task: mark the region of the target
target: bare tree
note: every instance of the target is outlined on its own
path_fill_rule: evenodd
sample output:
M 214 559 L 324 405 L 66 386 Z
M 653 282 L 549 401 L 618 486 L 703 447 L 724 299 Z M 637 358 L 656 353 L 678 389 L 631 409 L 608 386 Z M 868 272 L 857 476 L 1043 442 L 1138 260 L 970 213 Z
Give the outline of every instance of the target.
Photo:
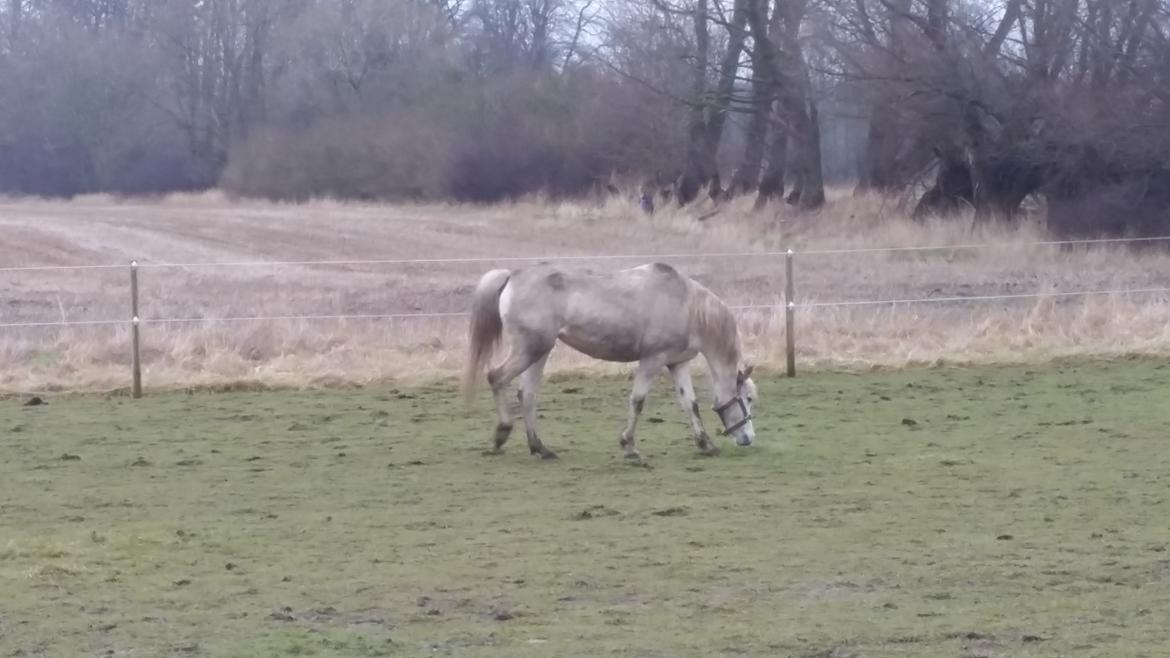
M 0 10 L 0 185 L 7 191 L 65 194 L 102 189 L 136 191 L 227 185 L 238 191 L 293 198 L 320 193 L 364 198 L 441 197 L 497 199 L 536 190 L 566 195 L 596 189 L 599 181 L 654 180 L 645 192 L 662 197 L 670 180 L 681 203 L 757 191 L 757 206 L 782 197 L 802 209 L 824 202 L 824 171 L 858 170 L 857 189 L 893 193 L 927 187 L 914 206 L 918 217 L 972 207 L 976 221 L 1013 220 L 1031 195 L 1046 200 L 1050 228 L 1075 233 L 1170 230 L 1170 9 L 1165 0 L 817 0 L 355 0 L 3 0 Z M 827 147 L 822 156 L 821 117 L 844 100 L 860 108 L 868 128 L 854 168 L 840 166 L 841 151 L 851 143 L 825 121 Z M 733 166 L 729 187 L 722 190 L 722 166 Z
M 766 202 L 783 184 L 783 174 L 778 174 L 776 167 L 783 166 L 775 159 L 783 154 L 788 160 L 788 167 L 792 174 L 793 186 L 787 201 L 802 208 L 814 208 L 823 204 L 825 199 L 822 168 L 819 123 L 807 66 L 800 43 L 799 32 L 807 7 L 803 0 L 786 3 L 778 3 L 770 21 L 766 20 L 766 4 L 758 1 L 752 7 L 749 20 L 756 49 L 760 50 L 758 61 L 763 70 L 755 72 L 758 78 L 764 78 L 776 94 L 780 116 L 775 125 L 782 123 L 787 129 L 783 131 L 792 148 L 778 144 L 780 132 L 775 131 L 769 169 L 765 174 L 766 186 L 761 186 L 760 203 Z
M 677 186 L 676 197 L 680 204 L 689 203 L 695 199 L 701 186 L 716 176 L 714 159 L 708 151 L 707 117 L 704 102 L 708 95 L 708 86 L 710 50 L 708 0 L 696 0 L 691 12 L 695 49 L 693 59 L 692 84 L 689 119 L 687 129 L 687 147 L 686 162 Z
M 753 37 L 753 41 L 750 52 L 753 77 L 751 81 L 751 95 L 748 124 L 745 136 L 745 147 L 739 163 L 735 170 L 728 190 L 729 194 L 738 195 L 754 191 L 758 186 L 769 133 L 769 124 L 776 93 L 775 84 L 771 77 L 765 74 L 766 66 L 763 51 Z M 761 0 L 748 0 L 751 5 Z M 781 179 L 784 172 L 781 168 Z

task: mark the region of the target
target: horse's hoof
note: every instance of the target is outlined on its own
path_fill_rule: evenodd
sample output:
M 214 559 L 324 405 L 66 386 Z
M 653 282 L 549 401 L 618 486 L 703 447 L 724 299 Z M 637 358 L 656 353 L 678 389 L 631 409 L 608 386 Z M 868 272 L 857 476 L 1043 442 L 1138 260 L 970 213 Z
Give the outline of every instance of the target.
M 636 460 L 640 461 L 644 458 L 642 456 L 639 452 L 635 451 L 633 452 L 625 453 L 623 458 L 630 460 Z
M 717 446 L 710 446 L 700 450 L 700 455 L 707 457 L 714 457 L 719 455 L 721 451 Z
M 511 424 L 498 424 L 493 437 L 493 443 L 496 449 L 500 449 L 509 440 L 513 427 Z
M 558 459 L 558 455 L 551 450 L 545 449 L 540 452 L 541 460 L 554 460 Z
M 499 456 L 504 454 L 504 450 L 500 447 L 497 448 L 485 450 L 482 453 L 483 456 Z

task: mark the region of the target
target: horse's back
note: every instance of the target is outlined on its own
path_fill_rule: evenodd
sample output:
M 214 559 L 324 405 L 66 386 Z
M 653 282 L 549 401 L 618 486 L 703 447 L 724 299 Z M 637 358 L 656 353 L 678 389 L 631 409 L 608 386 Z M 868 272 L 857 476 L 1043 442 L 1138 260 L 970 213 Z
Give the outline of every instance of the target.
M 659 262 L 628 269 L 600 273 L 580 271 L 563 273 L 567 302 L 566 312 L 590 315 L 617 315 L 644 324 L 665 322 L 673 326 L 685 324 L 688 292 L 687 280 L 671 266 Z
M 567 297 L 572 295 L 616 301 L 631 298 L 658 298 L 667 297 L 680 302 L 686 299 L 688 291 L 687 278 L 670 265 L 662 263 L 654 263 L 608 273 L 584 269 L 564 268 L 543 264 L 513 272 L 511 280 L 515 293 L 533 301 L 554 301 L 558 296 Z
M 636 361 L 653 352 L 686 352 L 690 342 L 687 279 L 667 264 L 654 263 L 614 272 L 596 272 L 542 265 L 524 270 L 513 277 L 515 289 L 509 304 L 515 312 L 513 319 L 529 332 L 543 336 L 553 333 L 573 348 L 600 359 L 619 361 Z

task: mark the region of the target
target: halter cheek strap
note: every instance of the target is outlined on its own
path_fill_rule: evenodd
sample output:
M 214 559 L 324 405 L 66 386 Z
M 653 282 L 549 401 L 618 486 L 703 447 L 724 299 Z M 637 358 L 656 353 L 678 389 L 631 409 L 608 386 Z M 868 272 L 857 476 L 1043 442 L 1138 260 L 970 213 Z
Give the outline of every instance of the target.
M 714 408 L 715 412 L 726 427 L 720 434 L 728 435 L 751 421 L 752 417 L 744 401 L 741 396 L 737 395 L 725 403 Z M 733 405 L 738 404 L 744 416 L 738 421 L 730 426 L 727 426 L 722 414 Z

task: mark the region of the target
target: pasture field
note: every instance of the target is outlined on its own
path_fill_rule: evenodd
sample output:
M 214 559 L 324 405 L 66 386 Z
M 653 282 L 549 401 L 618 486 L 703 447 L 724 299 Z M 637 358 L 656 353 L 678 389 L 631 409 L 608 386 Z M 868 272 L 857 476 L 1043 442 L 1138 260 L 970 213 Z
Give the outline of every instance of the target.
M 521 431 L 502 456 L 484 456 L 493 424 L 486 393 L 468 410 L 447 386 L 290 392 L 172 393 L 138 400 L 97 396 L 50 397 L 44 406 L 0 402 L 0 656 L 790 656 L 807 658 L 1164 656 L 1170 641 L 1170 459 L 1167 361 L 1131 360 L 1024 367 L 943 368 L 760 378 L 759 447 L 744 450 L 725 444 L 720 458 L 698 458 L 664 379 L 651 394 L 638 439 L 653 469 L 635 468 L 621 460 L 616 438 L 625 413 L 626 380 L 559 374 L 544 386 L 544 438 L 562 459 L 544 463 L 527 455 Z

